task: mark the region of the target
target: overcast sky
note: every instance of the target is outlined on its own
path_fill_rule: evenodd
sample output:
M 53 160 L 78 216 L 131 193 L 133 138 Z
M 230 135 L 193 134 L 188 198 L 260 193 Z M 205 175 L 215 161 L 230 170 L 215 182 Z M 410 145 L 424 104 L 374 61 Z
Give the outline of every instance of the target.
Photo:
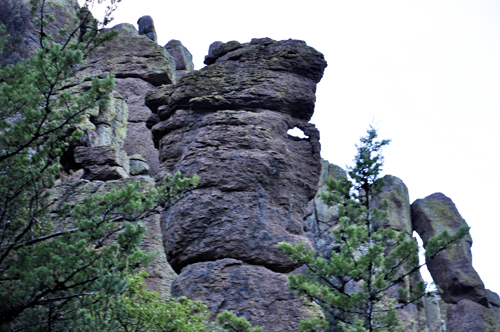
M 328 64 L 323 79 L 318 86 L 316 110 L 312 120 L 321 132 L 322 158 L 342 167 L 350 164 L 356 151 L 354 145 L 373 121 L 378 128 L 381 138 L 389 138 L 393 141 L 385 150 L 385 173 L 400 177 L 409 188 L 411 202 L 437 192 L 442 192 L 453 200 L 471 228 L 473 240 L 473 264 L 487 287 L 500 294 L 499 266 L 500 244 L 500 171 L 499 167 L 500 103 L 500 2 L 495 0 L 378 0 L 287 1 L 275 0 L 230 1 L 216 0 L 167 1 L 163 0 L 122 0 L 115 14 L 115 23 L 136 23 L 139 16 L 148 15 L 153 16 L 160 44 L 164 45 L 171 39 L 179 39 L 191 52 L 197 69 L 201 68 L 209 46 L 213 41 L 231 41 L 248 42 L 253 38 L 268 37 L 278 40 L 293 38 L 302 40 L 324 54 Z

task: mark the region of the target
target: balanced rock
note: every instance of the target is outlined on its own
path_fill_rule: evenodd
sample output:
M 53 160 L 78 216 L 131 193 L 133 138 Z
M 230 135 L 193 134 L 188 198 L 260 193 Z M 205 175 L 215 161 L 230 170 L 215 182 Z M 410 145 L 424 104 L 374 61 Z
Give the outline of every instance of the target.
M 452 246 L 445 251 L 440 253 L 433 259 L 427 262 L 427 266 L 431 274 L 434 281 L 443 291 L 442 296 L 443 300 L 448 303 L 457 303 L 461 300 L 467 299 L 475 302 L 487 307 L 488 303 L 486 292 L 484 285 L 479 276 L 472 265 L 472 256 L 471 252 L 472 238 L 467 236 L 456 246 Z M 447 230 L 450 234 L 454 234 L 462 225 L 467 225 L 465 221 L 461 216 L 452 200 L 441 193 L 435 193 L 423 199 L 416 200 L 411 206 L 412 221 L 413 227 L 422 239 L 424 246 L 426 246 L 430 237 L 439 235 L 442 231 Z
M 177 85 L 165 90 L 170 95 L 156 100 L 167 100 L 171 116 L 152 127 L 153 137 L 160 151 L 160 167 L 156 178 L 179 171 L 186 176 L 197 174 L 200 178 L 199 187 L 172 206 L 163 218 L 165 246 L 170 263 L 176 272 L 190 264 L 211 260 L 234 258 L 249 264 L 261 265 L 275 272 L 290 272 L 298 265 L 286 257 L 277 244 L 283 241 L 294 243 L 309 242 L 303 232 L 303 220 L 307 213 L 307 203 L 316 193 L 320 169 L 319 136 L 315 127 L 296 113 L 283 111 L 287 108 L 286 98 L 268 102 L 258 94 L 248 95 L 243 86 L 259 88 L 259 85 L 273 87 L 283 84 L 282 78 L 288 77 L 293 81 L 294 89 L 308 91 L 312 108 L 314 104 L 315 79 L 319 80 L 326 65 L 322 55 L 301 41 L 288 40 L 280 42 L 264 39 L 241 45 L 241 58 L 218 58 L 214 64 L 184 76 Z M 177 98 L 188 99 L 204 89 L 213 89 L 213 93 L 225 94 L 227 103 L 214 108 L 201 103 L 179 103 Z M 228 90 L 216 90 L 212 85 L 229 77 L 237 79 L 236 73 L 251 73 L 258 79 L 248 76 L 232 83 Z M 308 139 L 298 139 L 288 135 L 287 130 L 298 126 L 307 135 Z M 234 75 L 216 72 L 221 68 L 231 69 Z M 288 56 L 278 57 L 281 49 L 290 51 Z M 279 64 L 274 61 L 294 62 L 292 64 Z M 275 104 L 284 105 L 273 110 Z
M 144 35 L 154 42 L 157 42 L 157 38 L 156 31 L 154 26 L 154 22 L 151 16 L 147 15 L 146 16 L 142 16 L 137 22 L 139 29 L 139 35 Z

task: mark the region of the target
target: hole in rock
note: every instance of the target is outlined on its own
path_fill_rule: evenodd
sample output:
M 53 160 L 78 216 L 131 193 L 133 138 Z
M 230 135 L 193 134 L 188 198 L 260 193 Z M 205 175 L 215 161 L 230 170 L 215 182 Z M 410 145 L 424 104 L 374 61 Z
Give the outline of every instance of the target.
M 288 135 L 302 139 L 306 139 L 309 138 L 309 137 L 305 135 L 303 131 L 299 128 L 298 127 L 294 127 L 294 128 L 288 130 L 287 133 Z
M 427 284 L 426 288 L 426 292 L 436 291 L 437 290 L 436 286 L 433 281 L 432 277 L 429 271 L 428 270 L 426 265 L 424 265 L 420 270 L 423 279 Z M 424 263 L 425 263 L 425 250 L 423 246 L 423 242 L 421 238 L 416 231 L 413 231 L 413 237 L 416 238 L 418 244 L 419 250 L 419 263 L 420 265 Z

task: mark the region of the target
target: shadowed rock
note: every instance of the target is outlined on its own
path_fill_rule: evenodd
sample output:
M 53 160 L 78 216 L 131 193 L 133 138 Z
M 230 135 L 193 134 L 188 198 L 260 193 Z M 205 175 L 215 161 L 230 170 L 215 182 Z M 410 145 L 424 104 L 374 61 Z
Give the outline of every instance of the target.
M 469 235 L 456 246 L 452 246 L 445 251 L 439 254 L 433 259 L 427 262 L 427 266 L 432 276 L 435 283 L 443 290 L 442 297 L 445 302 L 450 303 L 457 303 L 461 300 L 466 299 L 476 302 L 484 306 L 488 306 L 488 302 L 484 285 L 472 265 L 472 256 L 470 248 L 472 244 L 472 238 Z M 430 237 L 439 235 L 442 231 L 447 230 L 450 234 L 454 234 L 462 225 L 467 225 L 465 221 L 461 216 L 452 200 L 441 193 L 435 193 L 423 199 L 416 200 L 411 206 L 412 219 L 413 227 L 422 238 L 424 246 L 426 246 Z
M 144 35 L 154 42 L 157 42 L 157 37 L 152 17 L 148 15 L 141 17 L 137 22 L 139 29 L 139 35 Z

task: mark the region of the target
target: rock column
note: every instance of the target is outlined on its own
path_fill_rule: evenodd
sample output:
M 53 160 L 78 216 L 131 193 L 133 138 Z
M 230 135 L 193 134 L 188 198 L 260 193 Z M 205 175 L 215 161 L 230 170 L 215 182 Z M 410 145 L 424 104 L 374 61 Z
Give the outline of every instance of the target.
M 171 207 L 162 217 L 163 240 L 168 259 L 175 271 L 180 274 L 173 287 L 173 295 L 184 295 L 208 304 L 213 317 L 227 309 L 244 316 L 254 324 L 262 326 L 265 331 L 294 331 L 306 310 L 301 300 L 286 289 L 285 273 L 293 271 L 298 265 L 287 258 L 277 244 L 283 241 L 294 243 L 310 241 L 304 236 L 303 221 L 307 213 L 307 204 L 316 194 L 320 170 L 320 155 L 319 134 L 314 125 L 308 123 L 314 109 L 316 83 L 321 79 L 326 64 L 323 55 L 299 40 L 276 41 L 269 39 L 255 39 L 246 44 L 231 42 L 213 47 L 206 61 L 208 67 L 187 74 L 173 87 L 163 87 L 150 95 L 147 104 L 160 114 L 161 121 L 152 128 L 153 136 L 160 153 L 159 180 L 167 173 L 181 172 L 185 176 L 199 175 L 200 181 L 198 188 Z M 295 126 L 301 129 L 308 138 L 301 139 L 288 135 L 287 131 Z

